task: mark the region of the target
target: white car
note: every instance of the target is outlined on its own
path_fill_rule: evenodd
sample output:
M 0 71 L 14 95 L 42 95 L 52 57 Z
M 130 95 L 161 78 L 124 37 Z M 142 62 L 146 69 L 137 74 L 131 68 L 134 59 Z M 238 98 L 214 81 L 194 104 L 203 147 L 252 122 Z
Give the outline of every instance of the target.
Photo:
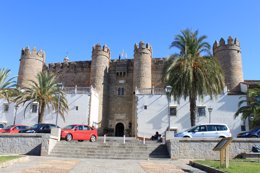
M 195 126 L 182 132 L 175 134 L 175 137 L 192 138 L 223 138 L 230 137 L 232 136 L 230 130 L 226 124 L 215 124 L 211 123 L 209 124 L 203 124 Z

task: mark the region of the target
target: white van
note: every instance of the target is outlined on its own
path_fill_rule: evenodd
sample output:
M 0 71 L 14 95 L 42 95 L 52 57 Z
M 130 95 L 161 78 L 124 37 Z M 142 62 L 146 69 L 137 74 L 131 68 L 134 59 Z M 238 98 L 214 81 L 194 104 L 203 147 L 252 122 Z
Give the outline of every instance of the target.
M 192 138 L 223 138 L 230 137 L 232 136 L 230 130 L 226 124 L 221 124 L 217 123 L 215 124 L 211 123 L 209 124 L 205 124 L 197 125 L 191 128 L 179 133 L 175 134 L 175 137 Z

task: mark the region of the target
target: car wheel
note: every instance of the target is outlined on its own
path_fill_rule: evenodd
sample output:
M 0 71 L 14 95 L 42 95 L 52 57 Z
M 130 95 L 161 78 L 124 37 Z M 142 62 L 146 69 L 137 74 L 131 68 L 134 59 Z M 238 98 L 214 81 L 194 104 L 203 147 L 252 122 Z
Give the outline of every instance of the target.
M 91 142 L 95 142 L 96 140 L 96 136 L 92 135 L 90 139 Z
M 73 138 L 71 134 L 67 134 L 66 139 L 67 141 L 71 141 Z
M 182 138 L 191 138 L 189 136 L 185 136 Z

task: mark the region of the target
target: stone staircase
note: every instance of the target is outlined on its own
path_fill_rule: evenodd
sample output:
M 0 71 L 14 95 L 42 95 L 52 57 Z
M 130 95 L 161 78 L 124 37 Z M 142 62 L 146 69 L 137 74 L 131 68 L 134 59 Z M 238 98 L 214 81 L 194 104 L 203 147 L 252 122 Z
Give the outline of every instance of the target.
M 100 137 L 97 142 L 92 143 L 88 141 L 79 142 L 77 141 L 70 141 L 72 142 L 62 141 L 58 142 L 50 154 L 50 156 L 59 157 L 82 158 L 108 159 L 138 159 L 140 160 L 152 158 L 170 158 L 165 144 L 154 141 L 146 141 L 144 145 L 143 142 L 134 138 L 126 138 L 125 145 L 123 142 L 123 138 L 115 137 L 106 137 L 106 143 L 104 143 L 104 138 Z

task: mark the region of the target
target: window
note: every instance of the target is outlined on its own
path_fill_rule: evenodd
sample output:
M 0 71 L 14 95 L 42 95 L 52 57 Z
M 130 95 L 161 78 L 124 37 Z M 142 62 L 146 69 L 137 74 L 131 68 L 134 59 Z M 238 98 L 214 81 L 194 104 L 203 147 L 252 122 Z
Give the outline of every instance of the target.
M 144 109 L 147 109 L 147 105 L 144 105 Z
M 83 130 L 91 130 L 91 128 L 87 126 L 83 126 Z
M 79 107 L 77 105 L 75 108 L 77 112 L 79 108 Z
M 3 105 L 3 110 L 4 112 L 8 112 L 9 110 L 9 104 L 5 103 Z
M 198 113 L 197 111 L 198 117 L 202 116 L 206 116 L 205 106 L 199 106 L 197 109 Z
M 37 113 L 37 104 L 32 104 L 32 113 Z
M 241 125 L 241 131 L 246 131 L 246 129 L 245 125 Z
M 78 126 L 78 130 L 83 130 L 83 126 Z
M 170 116 L 177 116 L 177 107 L 175 106 L 171 107 L 170 108 Z
M 121 95 L 124 95 L 124 88 L 121 88 Z
M 208 132 L 209 131 L 217 131 L 217 129 L 215 125 L 207 125 Z
M 228 128 L 224 125 L 216 125 L 217 131 L 226 131 L 227 129 Z
M 124 88 L 123 87 L 119 87 L 117 91 L 118 95 L 124 95 Z
M 207 126 L 203 125 L 198 127 L 200 128 L 198 129 L 200 133 L 202 131 L 207 131 L 206 127 Z

